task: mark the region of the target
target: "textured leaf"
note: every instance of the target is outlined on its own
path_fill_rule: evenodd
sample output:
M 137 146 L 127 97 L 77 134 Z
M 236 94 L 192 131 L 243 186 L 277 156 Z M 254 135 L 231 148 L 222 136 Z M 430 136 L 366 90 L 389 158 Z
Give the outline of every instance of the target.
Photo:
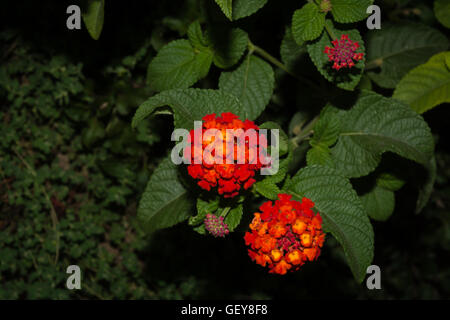
M 263 181 L 258 181 L 255 185 L 256 191 L 266 198 L 270 199 L 271 200 L 275 200 L 278 198 L 278 194 L 282 192 L 281 191 L 276 184 L 266 180 L 261 180 Z
M 332 233 L 337 240 L 342 245 L 350 267 L 357 281 L 361 283 L 366 274 L 366 270 L 373 260 L 374 238 L 372 227 L 359 198 L 348 180 L 331 168 L 319 166 L 311 166 L 300 170 L 292 179 L 289 184 L 288 188 L 292 193 L 298 197 L 305 196 L 313 201 L 323 220 L 324 228 Z
M 450 70 L 447 65 L 446 59 L 450 59 L 450 52 L 448 51 L 434 56 L 426 63 L 410 71 L 399 83 L 394 93 L 393 98 L 403 101 L 409 104 L 414 111 L 422 113 L 436 106 L 446 102 L 450 102 Z
M 313 62 L 321 74 L 329 81 L 335 84 L 340 88 L 351 91 L 358 85 L 364 68 L 365 60 L 361 60 L 355 63 L 355 66 L 350 69 L 344 68 L 340 70 L 336 70 L 332 69 L 332 64 L 329 60 L 327 55 L 323 52 L 326 46 L 331 46 L 331 40 L 327 32 L 323 32 L 321 37 L 307 45 L 308 52 Z M 358 52 L 364 52 L 364 44 L 358 30 L 354 29 L 350 30 L 339 30 L 334 28 L 331 21 L 327 19 L 326 24 L 333 33 L 335 37 L 340 38 L 342 34 L 348 34 L 351 40 L 359 42 L 361 48 Z
M 173 164 L 170 158 L 166 158 L 155 170 L 148 183 L 139 203 L 137 214 L 143 229 L 147 232 L 152 232 L 158 229 L 169 227 L 187 219 L 191 214 L 193 201 L 188 196 L 188 192 L 180 182 L 178 178 L 177 166 Z
M 268 0 L 233 0 L 233 5 L 232 12 L 233 20 L 237 20 L 251 15 L 253 14 L 260 9 L 266 4 Z
M 194 125 L 194 121 L 200 121 L 205 115 L 215 113 L 219 115 L 224 112 L 231 112 L 237 115 L 242 119 L 249 118 L 245 109 L 237 98 L 220 90 L 200 89 L 189 88 L 189 89 L 164 91 L 150 98 L 140 105 L 135 114 L 132 121 L 132 126 L 135 128 L 143 119 L 152 114 L 159 108 L 165 106 L 170 106 L 174 112 L 174 122 L 176 128 L 181 128 L 192 129 Z
M 208 213 L 215 213 L 219 207 L 219 198 L 216 198 L 212 200 L 208 201 L 206 201 L 200 198 L 197 198 L 197 205 L 196 203 L 197 211 L 197 215 L 189 217 L 189 225 L 193 225 L 194 226 L 203 223 L 205 218 Z
M 308 167 L 309 166 L 314 165 L 321 165 L 330 167 L 334 167 L 333 162 L 331 157 L 331 153 L 330 149 L 327 145 L 319 143 L 314 146 L 310 149 L 308 150 L 306 158 Z
M 314 126 L 314 135 L 310 141 L 310 145 L 314 147 L 316 145 L 321 144 L 325 146 L 331 146 L 336 142 L 339 135 L 341 126 L 339 117 L 337 113 L 334 109 L 329 108 L 325 108 L 321 113 L 320 118 Z
M 260 129 L 277 129 L 279 134 L 279 155 L 280 157 L 286 154 L 289 150 L 289 139 L 287 135 L 278 123 L 270 121 L 267 121 L 260 125 L 259 126 Z
M 313 3 L 306 3 L 302 8 L 295 11 L 292 20 L 292 33 L 295 40 L 300 46 L 304 41 L 313 40 L 320 36 L 322 32 L 325 25 L 325 13 L 320 11 L 318 6 Z
M 368 93 L 358 100 L 355 106 L 341 117 L 342 126 L 341 135 L 337 143 L 332 149 L 332 156 L 336 169 L 347 177 L 358 177 L 366 175 L 375 169 L 379 163 L 382 153 L 388 151 L 393 152 L 401 156 L 425 165 L 432 156 L 434 147 L 433 139 L 429 127 L 422 117 L 401 102 L 373 93 Z
M 213 45 L 214 49 L 214 57 L 213 61 L 216 66 L 220 68 L 226 69 L 231 67 L 237 63 L 240 59 L 247 48 L 248 44 L 248 36 L 246 32 L 237 28 L 227 30 L 221 30 L 211 38 L 210 37 L 210 41 Z
M 187 34 L 189 40 L 194 48 L 199 49 L 203 49 L 208 48 L 209 44 L 206 37 L 204 35 L 201 28 L 200 21 L 196 20 L 188 27 Z
M 367 8 L 373 3 L 373 0 L 331 0 L 332 8 L 332 14 L 334 18 L 337 22 L 343 23 L 347 23 L 360 21 L 365 19 L 369 16 L 366 12 Z
M 187 88 L 192 85 L 205 75 L 205 69 L 209 70 L 211 58 L 208 59 L 207 55 L 200 55 L 196 53 L 188 40 L 183 39 L 173 41 L 163 47 L 149 65 L 148 70 L 148 75 L 147 79 L 151 87 L 155 90 L 160 91 L 174 89 L 180 89 Z
M 434 10 L 436 17 L 441 24 L 448 28 L 450 28 L 450 0 L 435 0 L 434 3 Z
M 431 56 L 448 48 L 448 41 L 446 37 L 438 31 L 434 29 L 424 25 L 412 23 L 394 25 L 384 24 L 382 29 L 370 31 L 366 42 L 367 48 L 367 67 L 381 67 L 381 72 L 369 72 L 368 74 L 372 80 L 376 82 L 379 86 L 387 88 L 394 88 L 402 78 L 413 68 L 426 62 Z
M 272 67 L 260 58 L 253 56 L 248 56 L 238 68 L 229 72 L 222 72 L 219 81 L 219 88 L 225 92 L 232 94 L 240 100 L 247 111 L 247 114 L 253 119 L 258 117 L 268 104 L 273 92 L 274 86 L 274 73 Z
M 232 0 L 216 0 L 214 1 L 218 4 L 222 11 L 229 20 L 232 20 Z
M 239 204 L 238 206 L 231 209 L 228 213 L 224 220 L 224 221 L 228 226 L 229 231 L 231 232 L 235 230 L 235 229 L 239 224 L 242 218 L 243 214 L 243 208 L 242 204 Z
M 87 29 L 90 35 L 93 39 L 98 40 L 100 36 L 103 27 L 104 21 L 104 12 L 105 0 L 92 0 L 88 2 L 86 10 L 83 12 L 82 16 L 85 23 Z
M 362 195 L 360 198 L 363 205 L 367 214 L 374 220 L 379 221 L 386 221 L 392 214 L 394 210 L 395 206 L 395 197 L 394 192 L 383 188 L 377 185 L 375 185 L 372 190 Z

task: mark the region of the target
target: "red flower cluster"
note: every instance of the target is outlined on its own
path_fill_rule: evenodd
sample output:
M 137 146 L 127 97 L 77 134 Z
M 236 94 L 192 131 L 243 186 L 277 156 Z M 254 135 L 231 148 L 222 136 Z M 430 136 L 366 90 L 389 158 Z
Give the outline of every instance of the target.
M 195 141 L 195 130 L 191 130 L 189 140 L 191 151 L 191 163 L 188 167 L 188 172 L 191 177 L 198 180 L 198 185 L 202 188 L 209 191 L 213 188 L 218 187 L 218 193 L 228 198 L 238 195 L 241 188 L 246 189 L 250 188 L 256 181 L 254 178 L 256 170 L 262 169 L 260 149 L 259 145 L 262 140 L 257 133 L 259 129 L 252 121 L 248 120 L 242 121 L 232 113 L 228 112 L 216 117 L 216 114 L 206 115 L 203 119 L 203 123 L 199 136 L 202 138 L 200 142 Z M 235 163 L 238 158 L 238 153 L 239 147 L 243 143 L 239 143 L 241 135 L 245 135 L 246 131 L 254 128 L 255 132 L 256 140 L 249 139 L 248 137 L 242 137 L 246 145 L 241 149 L 245 151 L 245 161 L 242 163 Z M 215 134 L 212 137 L 204 136 L 204 130 L 212 129 L 219 130 L 221 135 L 219 140 Z M 227 133 L 228 128 L 241 133 L 230 137 Z M 233 159 L 232 163 L 227 162 L 227 158 Z M 212 152 L 205 153 L 206 149 Z M 265 144 L 267 147 L 267 140 Z M 218 159 L 222 161 L 216 161 Z
M 358 42 L 350 40 L 347 34 L 342 35 L 340 40 L 332 40 L 333 47 L 326 46 L 324 51 L 328 56 L 330 61 L 334 61 L 333 68 L 338 70 L 345 67 L 352 68 L 356 63 L 352 60 L 358 61 L 363 59 L 364 53 L 356 53 L 356 50 L 360 47 Z
M 267 265 L 270 269 L 269 273 L 285 274 L 289 271 L 296 271 L 307 261 L 312 261 L 318 258 L 320 254 L 320 249 L 323 245 L 325 235 L 322 230 L 322 220 L 319 214 L 314 215 L 312 208 L 314 204 L 311 200 L 304 198 L 300 201 L 291 200 L 291 195 L 283 194 L 279 194 L 274 206 L 272 201 L 267 201 L 260 207 L 261 213 L 255 213 L 254 218 L 250 226 L 251 232 L 246 232 L 244 238 L 246 245 L 250 247 L 248 251 L 250 258 L 263 267 Z

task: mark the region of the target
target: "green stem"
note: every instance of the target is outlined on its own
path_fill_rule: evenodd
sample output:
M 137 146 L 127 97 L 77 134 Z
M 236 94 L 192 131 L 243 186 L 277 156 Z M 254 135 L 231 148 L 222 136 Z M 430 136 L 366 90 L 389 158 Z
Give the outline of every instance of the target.
M 330 27 L 325 23 L 325 29 L 329 35 L 332 40 L 336 40 L 337 38 L 334 34 Z
M 293 73 L 281 62 L 266 51 L 263 49 L 255 45 L 249 40 L 248 47 L 250 55 L 254 52 L 258 54 L 265 59 L 274 65 L 278 67 L 286 72 L 290 75 L 297 79 L 298 81 L 302 82 L 307 85 L 310 86 L 319 91 L 321 91 L 320 87 L 309 79 L 302 77 Z
M 313 129 L 315 125 L 319 118 L 319 116 L 316 116 L 305 126 L 297 136 L 291 139 L 292 142 L 297 146 L 304 140 L 313 134 Z

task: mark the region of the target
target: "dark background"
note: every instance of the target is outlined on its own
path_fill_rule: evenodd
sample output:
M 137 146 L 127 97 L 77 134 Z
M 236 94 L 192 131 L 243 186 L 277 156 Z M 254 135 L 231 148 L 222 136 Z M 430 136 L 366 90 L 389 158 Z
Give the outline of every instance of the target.
M 181 299 L 186 298 L 279 299 L 358 298 L 389 299 L 433 299 L 450 297 L 450 218 L 450 144 L 444 137 L 450 123 L 448 105 L 442 105 L 424 115 L 436 139 L 438 178 L 429 203 L 422 213 L 414 214 L 418 182 L 423 174 L 422 169 L 404 160 L 395 159 L 389 162 L 408 169 L 408 182 L 396 195 L 396 208 L 392 217 L 385 223 L 375 222 L 375 257 L 373 263 L 381 267 L 382 290 L 368 290 L 364 284 L 356 284 L 336 241 L 330 235 L 318 261 L 306 265 L 298 272 L 284 276 L 271 275 L 248 259 L 243 239 L 246 224 L 225 240 L 200 235 L 184 224 L 146 236 L 137 231 L 136 206 L 151 172 L 170 149 L 171 119 L 166 116 L 152 119 L 136 131 L 132 131 L 129 124 L 137 106 L 154 92 L 145 83 L 147 65 L 160 47 L 169 41 L 184 36 L 187 26 L 199 16 L 198 6 L 205 8 L 203 14 L 215 23 L 225 22 L 213 1 L 106 1 L 105 24 L 99 41 L 92 40 L 83 25 L 81 30 L 67 30 L 65 7 L 78 1 L 10 1 L 2 3 L 0 9 L 0 181 L 0 299 Z M 270 1 L 255 15 L 234 23 L 248 32 L 252 42 L 278 57 L 280 44 L 294 10 L 300 7 L 299 1 Z M 293 114 L 300 109 L 317 112 L 325 101 L 313 96 L 294 79 L 277 70 L 277 87 L 270 105 L 257 123 L 269 119 L 280 122 L 286 130 Z M 430 25 L 449 35 L 434 19 L 430 1 L 376 1 L 382 6 L 383 22 L 416 21 Z M 76 263 L 83 270 L 82 291 L 65 290 L 65 267 Z M 220 70 L 213 67 L 209 76 L 196 86 L 215 89 Z M 302 72 L 318 82 L 323 81 L 310 62 L 301 60 Z M 353 99 L 348 93 L 338 92 L 339 99 L 348 103 Z M 404 8 L 421 8 L 420 14 L 410 14 Z M 363 35 L 367 31 L 362 21 L 358 26 Z M 374 87 L 378 91 L 390 96 L 389 91 Z M 58 221 L 52 219 L 52 207 Z

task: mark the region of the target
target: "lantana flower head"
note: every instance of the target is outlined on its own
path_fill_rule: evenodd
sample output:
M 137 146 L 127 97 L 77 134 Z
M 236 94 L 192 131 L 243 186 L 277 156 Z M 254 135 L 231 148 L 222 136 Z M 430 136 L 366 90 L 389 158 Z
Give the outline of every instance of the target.
M 224 224 L 224 219 L 222 216 L 218 217 L 214 214 L 208 213 L 204 221 L 205 227 L 205 229 L 211 233 L 214 237 L 225 237 L 229 232 L 228 226 L 225 222 Z
M 264 136 L 257 135 L 259 127 L 255 125 L 253 121 L 248 120 L 242 121 L 237 116 L 230 112 L 226 112 L 217 117 L 216 114 L 210 114 L 203 117 L 201 132 L 198 134 L 201 138 L 201 142 L 195 141 L 196 134 L 195 129 L 191 130 L 189 138 L 191 163 L 188 167 L 188 172 L 191 177 L 199 181 L 196 183 L 203 189 L 208 191 L 217 188 L 217 192 L 225 198 L 235 197 L 242 190 L 248 189 L 256 182 L 255 178 L 255 172 L 262 168 L 260 144 L 267 147 L 267 141 Z M 218 130 L 221 135 L 204 136 L 204 132 L 209 129 Z M 255 130 L 256 140 L 245 137 L 248 130 Z M 231 136 L 227 133 L 227 129 L 234 130 L 235 135 Z M 246 161 L 237 161 L 239 157 Z M 241 146 L 243 142 L 246 146 Z M 239 150 L 244 150 L 243 154 Z
M 254 217 L 250 226 L 251 231 L 245 234 L 244 239 L 247 246 L 249 246 L 248 253 L 251 259 L 263 267 L 267 266 L 270 273 L 285 274 L 289 271 L 297 271 L 305 262 L 316 260 L 320 254 L 321 248 L 323 246 L 325 235 L 322 230 L 322 219 L 319 213 L 315 214 L 312 209 L 315 205 L 311 200 L 304 198 L 300 201 L 291 200 L 291 195 L 283 194 L 279 194 L 275 203 L 268 201 L 261 205 L 260 212 L 254 213 Z
M 328 56 L 330 61 L 334 61 L 332 68 L 339 70 L 346 67 L 350 68 L 354 66 L 356 62 L 363 59 L 364 53 L 359 53 L 355 52 L 361 47 L 357 41 L 352 41 L 347 34 L 343 34 L 340 39 L 341 40 L 336 39 L 332 41 L 333 47 L 326 46 L 324 51 Z

